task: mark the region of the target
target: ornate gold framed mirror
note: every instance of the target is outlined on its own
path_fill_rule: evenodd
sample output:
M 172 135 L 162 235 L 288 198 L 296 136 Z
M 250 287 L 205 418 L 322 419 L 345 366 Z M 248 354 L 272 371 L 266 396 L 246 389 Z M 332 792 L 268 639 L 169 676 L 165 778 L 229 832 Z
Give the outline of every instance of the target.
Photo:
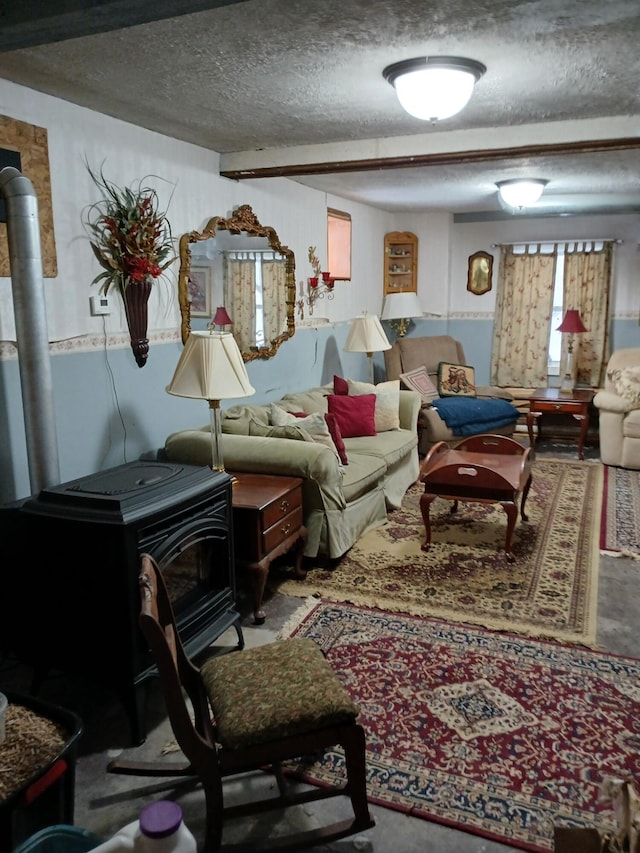
M 224 305 L 233 322 L 231 329 L 245 361 L 272 358 L 283 342 L 295 333 L 295 257 L 292 250 L 282 244 L 274 228 L 260 224 L 250 205 L 241 205 L 227 218 L 216 216 L 211 218 L 202 231 L 193 231 L 182 235 L 179 244 L 180 266 L 178 285 L 182 342 L 186 342 L 191 330 L 192 308 L 191 277 L 192 263 L 198 270 L 209 269 L 213 289 L 212 314 L 217 305 Z

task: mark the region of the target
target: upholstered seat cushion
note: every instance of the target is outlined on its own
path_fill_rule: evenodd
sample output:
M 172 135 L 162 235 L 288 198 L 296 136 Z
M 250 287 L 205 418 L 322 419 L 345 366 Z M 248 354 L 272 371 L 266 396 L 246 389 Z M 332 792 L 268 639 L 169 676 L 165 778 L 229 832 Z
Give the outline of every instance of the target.
M 201 674 L 212 708 L 220 744 L 228 749 L 237 749 L 323 728 L 353 722 L 359 712 L 320 649 L 311 639 L 292 638 L 211 658 L 202 665 Z

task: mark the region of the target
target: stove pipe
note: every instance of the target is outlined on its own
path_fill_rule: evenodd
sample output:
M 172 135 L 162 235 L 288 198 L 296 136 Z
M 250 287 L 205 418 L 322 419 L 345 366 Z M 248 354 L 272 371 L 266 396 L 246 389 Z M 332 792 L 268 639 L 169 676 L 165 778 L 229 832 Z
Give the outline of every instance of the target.
M 16 168 L 9 166 L 0 170 L 0 193 L 4 197 L 7 214 L 7 229 L 13 302 L 30 480 L 31 494 L 37 494 L 42 489 L 60 483 L 57 439 L 53 401 L 53 393 L 39 229 L 37 199 L 32 183 Z

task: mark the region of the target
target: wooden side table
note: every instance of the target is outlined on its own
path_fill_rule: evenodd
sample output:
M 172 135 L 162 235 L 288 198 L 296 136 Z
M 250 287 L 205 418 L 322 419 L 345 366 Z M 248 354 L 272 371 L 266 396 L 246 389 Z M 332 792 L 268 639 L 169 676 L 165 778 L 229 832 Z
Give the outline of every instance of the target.
M 575 389 L 570 392 L 563 392 L 556 388 L 537 388 L 529 398 L 529 411 L 527 415 L 527 426 L 531 447 L 534 448 L 534 435 L 533 426 L 535 421 L 537 428 L 537 435 L 538 441 L 542 436 L 542 425 L 541 416 L 545 413 L 571 415 L 579 423 L 578 444 L 577 442 L 579 460 L 584 460 L 583 448 L 589 424 L 589 407 L 596 393 L 591 389 Z
M 236 562 L 246 565 L 249 570 L 253 597 L 254 619 L 255 624 L 262 624 L 265 620 L 265 613 L 261 606 L 270 564 L 276 558 L 296 547 L 294 568 L 297 577 L 302 578 L 307 574 L 301 566 L 307 532 L 303 524 L 302 489 L 302 478 L 260 474 L 236 473 L 232 489 L 234 540 Z

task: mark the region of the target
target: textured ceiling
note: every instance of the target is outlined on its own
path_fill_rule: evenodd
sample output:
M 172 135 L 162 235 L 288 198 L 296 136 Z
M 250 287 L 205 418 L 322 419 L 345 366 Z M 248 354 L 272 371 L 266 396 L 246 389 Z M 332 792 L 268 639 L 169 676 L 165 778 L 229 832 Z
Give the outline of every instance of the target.
M 259 169 L 280 170 L 311 186 L 393 211 L 446 210 L 457 214 L 502 216 L 494 182 L 517 176 L 545 177 L 550 182 L 536 209 L 561 213 L 640 210 L 640 3 L 636 0 L 541 0 L 537 2 L 441 0 L 247 0 L 236 2 L 117 0 L 40 0 L 0 20 L 0 73 L 1 77 L 154 130 L 222 153 L 221 170 L 260 175 Z M 464 112 L 436 125 L 422 122 L 405 114 L 381 71 L 390 63 L 415 56 L 465 55 L 487 65 Z M 423 165 L 389 169 L 379 160 L 391 157 L 396 164 L 427 158 Z M 377 168 L 359 172 L 361 158 Z M 603 150 L 589 151 L 594 139 Z M 610 140 L 624 140 L 609 151 Z

